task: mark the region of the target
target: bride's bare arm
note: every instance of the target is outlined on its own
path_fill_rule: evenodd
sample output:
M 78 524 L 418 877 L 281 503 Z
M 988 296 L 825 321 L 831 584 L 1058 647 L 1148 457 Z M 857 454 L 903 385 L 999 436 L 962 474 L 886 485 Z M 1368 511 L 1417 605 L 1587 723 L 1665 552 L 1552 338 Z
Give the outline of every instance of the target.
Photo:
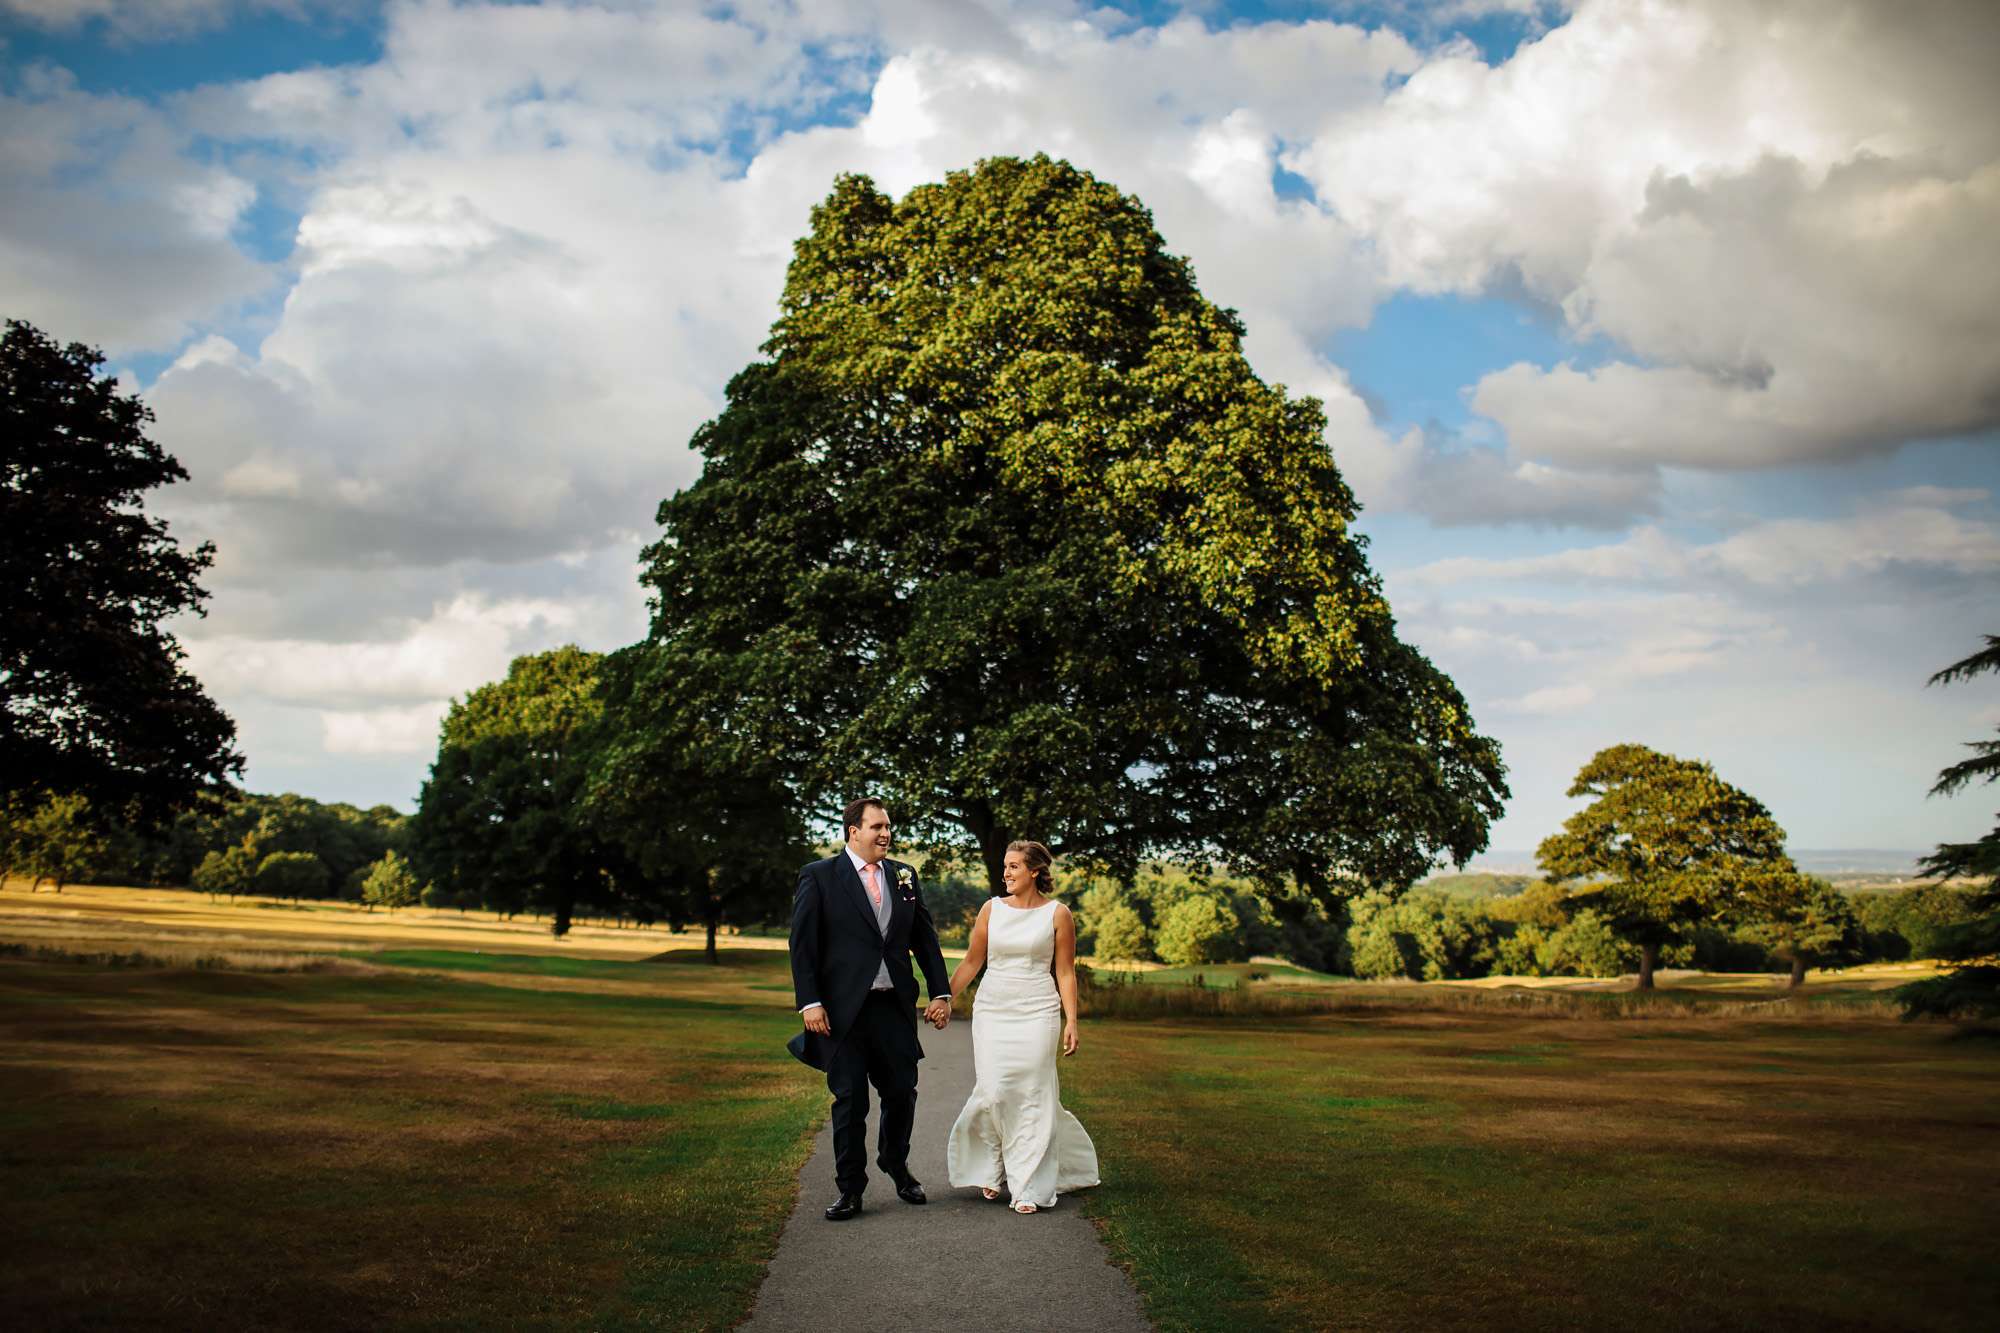
M 1073 1054 L 1077 1048 L 1079 1003 L 1075 965 L 1076 941 L 1073 917 L 1068 905 L 1058 903 L 1055 915 L 1055 950 L 1053 963 L 1064 1016 L 1062 1050 L 1065 1055 Z
M 992 905 L 990 900 L 981 906 L 970 935 L 966 954 L 950 979 L 949 991 L 954 997 L 962 996 L 984 966 L 987 950 L 987 924 Z

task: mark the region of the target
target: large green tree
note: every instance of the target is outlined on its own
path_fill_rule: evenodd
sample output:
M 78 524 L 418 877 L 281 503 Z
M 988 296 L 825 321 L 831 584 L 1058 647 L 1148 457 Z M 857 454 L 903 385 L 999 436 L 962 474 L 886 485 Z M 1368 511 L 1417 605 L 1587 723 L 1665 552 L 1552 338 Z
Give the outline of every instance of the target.
M 510 914 L 531 909 L 550 913 L 554 934 L 565 934 L 579 903 L 614 903 L 612 854 L 581 817 L 580 801 L 590 761 L 588 741 L 603 711 L 598 692 L 599 655 L 568 646 L 514 659 L 505 678 L 474 689 L 451 706 L 441 726 L 439 749 L 408 830 L 414 873 L 453 895 L 469 892 L 489 908 Z
M 135 396 L 118 393 L 115 378 L 97 374 L 103 354 L 82 344 L 59 345 L 29 324 L 9 319 L 0 348 L 0 587 L 6 590 L 6 613 L 0 616 L 0 781 L 6 790 L 83 794 L 102 810 L 132 809 L 148 823 L 242 770 L 233 724 L 182 665 L 185 651 L 161 623 L 173 615 L 201 611 L 206 594 L 197 581 L 214 555 L 207 544 L 185 551 L 140 504 L 145 492 L 188 476 L 179 463 L 145 435 L 153 413 Z
M 811 855 L 801 816 L 774 763 L 753 763 L 741 748 L 716 742 L 717 718 L 683 696 L 672 659 L 643 642 L 606 657 L 600 671 L 603 710 L 585 788 L 583 818 L 600 837 L 619 848 L 654 911 L 677 929 L 696 921 L 705 927 L 707 959 L 717 961 L 717 932 L 724 925 L 757 925 L 784 918 L 792 898 L 798 866 Z
M 1799 876 L 1784 851 L 1784 832 L 1758 800 L 1718 777 L 1708 763 L 1684 759 L 1634 743 L 1603 749 L 1583 766 L 1566 794 L 1592 800 L 1538 847 L 1538 859 L 1549 881 L 1571 885 L 1570 894 L 1608 920 L 1615 930 L 1641 946 L 1639 988 L 1650 989 L 1662 947 L 1683 940 L 1695 925 L 1760 913 Z
M 1940 879 L 1961 878 L 1985 881 L 1969 905 L 1971 916 L 1942 929 L 1937 954 L 1956 965 L 1941 976 L 1899 988 L 1906 1018 L 1918 1015 L 2000 1017 L 2000 825 L 1975 842 L 1941 844 L 1923 863 L 1924 874 Z M 1978 740 L 1966 743 L 1973 755 L 1943 769 L 1930 792 L 1934 795 L 1951 795 L 1973 783 L 1988 784 L 2000 779 L 2000 740 Z M 1965 681 L 1987 672 L 2000 672 L 2000 636 L 1988 635 L 1983 648 L 1936 673 L 1928 683 L 1937 686 Z
M 1497 745 L 1478 733 L 1454 683 L 1401 639 L 1352 523 L 1357 507 L 1329 452 L 1320 403 L 1259 380 L 1244 357 L 1239 319 L 1204 299 L 1139 202 L 1061 161 L 993 159 L 892 201 L 863 176 L 842 176 L 798 244 L 764 357 L 733 378 L 723 413 L 696 432 L 702 477 L 660 506 L 661 537 L 644 555 L 655 608 L 649 643 L 682 700 L 711 719 L 715 761 L 778 767 L 800 803 L 823 819 L 860 791 L 885 795 L 902 830 L 919 841 L 975 844 L 995 885 L 1008 841 L 1034 835 L 1060 854 L 1128 876 L 1145 856 L 1224 857 L 1240 874 L 1333 897 L 1358 882 L 1407 885 L 1443 856 L 1461 861 L 1482 847 L 1506 794 Z

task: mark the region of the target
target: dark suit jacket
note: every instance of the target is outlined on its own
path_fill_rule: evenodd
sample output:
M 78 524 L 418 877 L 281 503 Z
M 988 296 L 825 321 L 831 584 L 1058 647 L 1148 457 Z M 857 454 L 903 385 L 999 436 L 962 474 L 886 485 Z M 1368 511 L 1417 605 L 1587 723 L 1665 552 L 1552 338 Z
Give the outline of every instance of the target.
M 831 857 L 802 867 L 796 892 L 789 942 L 797 1008 L 819 1003 L 826 1008 L 833 1034 L 831 1041 L 806 1033 L 802 1051 L 795 1042 L 794 1054 L 821 1069 L 861 1012 L 879 969 L 885 962 L 903 1013 L 909 1016 L 910 1043 L 916 1058 L 923 1058 L 916 1036 L 917 988 L 911 965 L 912 956 L 923 971 L 931 998 L 946 994 L 948 982 L 937 935 L 912 868 L 892 859 L 883 859 L 883 889 L 890 897 L 891 913 L 886 932 L 878 928 L 875 910 L 844 848 Z M 911 871 L 909 887 L 899 884 L 899 871 Z

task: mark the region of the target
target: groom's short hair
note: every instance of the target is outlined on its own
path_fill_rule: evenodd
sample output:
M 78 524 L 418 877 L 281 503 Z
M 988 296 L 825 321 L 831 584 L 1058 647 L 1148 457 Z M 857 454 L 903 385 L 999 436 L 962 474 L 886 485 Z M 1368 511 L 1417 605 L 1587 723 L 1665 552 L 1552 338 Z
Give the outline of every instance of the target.
M 871 807 L 882 809 L 886 817 L 889 812 L 884 802 L 878 798 L 865 796 L 856 799 L 847 804 L 843 812 L 843 841 L 849 836 L 851 830 L 860 825 L 863 821 L 865 811 Z

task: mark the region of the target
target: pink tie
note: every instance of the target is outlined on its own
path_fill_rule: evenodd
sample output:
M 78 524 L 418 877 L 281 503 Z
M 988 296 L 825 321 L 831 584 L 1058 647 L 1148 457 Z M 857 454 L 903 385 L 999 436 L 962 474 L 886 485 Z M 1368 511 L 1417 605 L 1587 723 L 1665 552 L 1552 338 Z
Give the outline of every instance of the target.
M 872 903 L 879 909 L 882 900 L 878 881 L 879 867 L 874 863 L 864 865 L 866 884 Z

